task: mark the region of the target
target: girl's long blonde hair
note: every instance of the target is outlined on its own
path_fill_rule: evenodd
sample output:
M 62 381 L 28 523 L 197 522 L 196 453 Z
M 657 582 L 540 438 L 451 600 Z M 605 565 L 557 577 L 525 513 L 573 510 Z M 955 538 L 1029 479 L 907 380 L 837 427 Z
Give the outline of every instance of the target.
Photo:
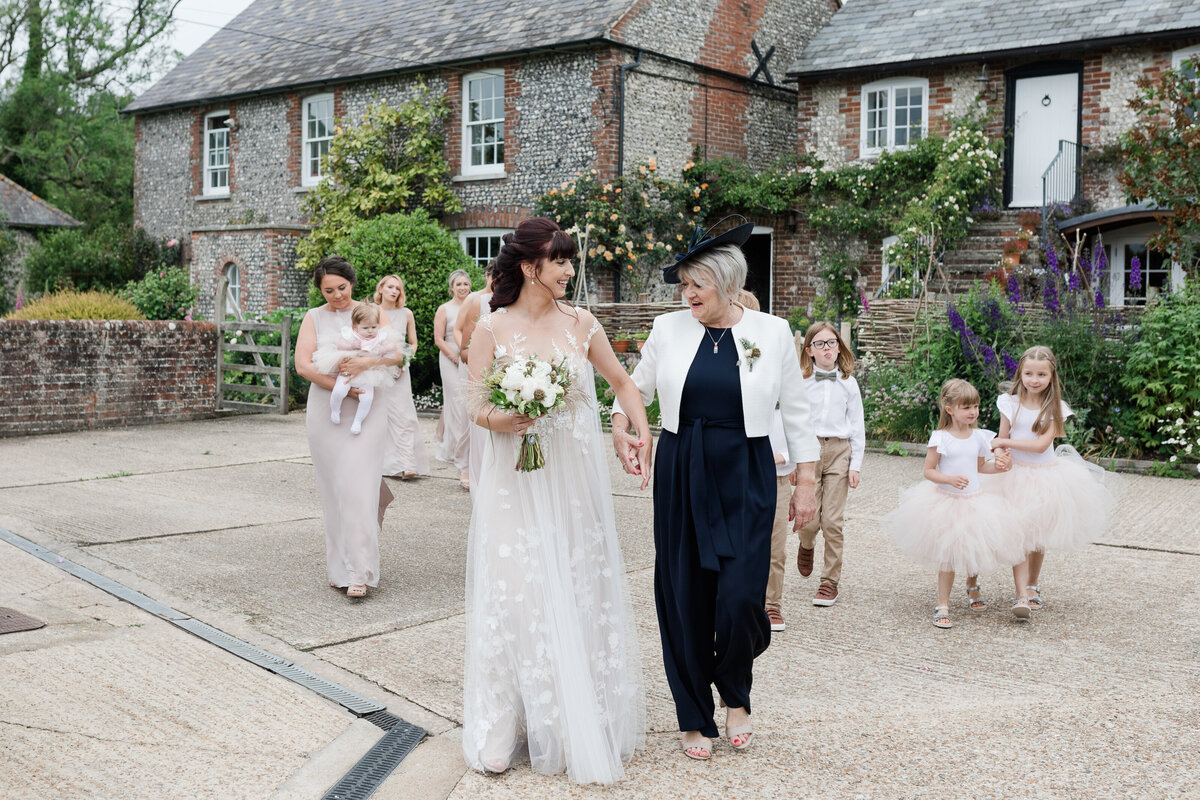
M 377 283 L 373 297 L 373 301 L 377 304 L 382 304 L 382 287 L 384 283 L 390 279 L 394 279 L 399 283 L 400 289 L 400 294 L 397 299 L 398 307 L 404 307 L 406 304 L 406 287 L 402 278 L 396 274 L 389 274 L 382 277 Z
M 980 404 L 980 395 L 974 386 L 965 380 L 955 378 L 945 382 L 941 388 L 938 398 L 939 417 L 938 430 L 944 430 L 949 429 L 953 421 L 949 410 L 956 407 Z
M 819 321 L 810 325 L 806 332 L 800 354 L 800 361 L 803 377 L 807 378 L 812 376 L 814 368 L 814 363 L 809 350 L 812 340 L 818 332 L 827 330 L 833 333 L 838 343 L 838 354 L 836 362 L 836 367 L 841 373 L 843 379 L 850 377 L 853 371 L 855 360 L 853 353 L 843 340 L 835 325 L 828 321 Z
M 1032 428 L 1034 433 L 1040 435 L 1051 429 L 1055 436 L 1063 436 L 1065 422 L 1062 410 L 1062 392 L 1058 373 L 1056 357 L 1051 349 L 1045 346 L 1032 346 L 1023 352 L 1018 363 L 1012 387 L 1008 392 L 1018 399 L 1018 407 L 1014 414 L 1014 423 L 1016 414 L 1020 413 L 1021 406 L 1030 395 L 1020 377 L 1027 361 L 1046 361 L 1050 366 L 1050 382 L 1042 394 L 1040 407 Z

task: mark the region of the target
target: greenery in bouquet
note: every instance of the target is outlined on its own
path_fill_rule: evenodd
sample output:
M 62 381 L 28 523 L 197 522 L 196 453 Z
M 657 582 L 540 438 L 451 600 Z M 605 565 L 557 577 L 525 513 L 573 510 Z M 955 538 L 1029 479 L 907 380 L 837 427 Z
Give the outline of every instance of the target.
M 572 391 L 572 376 L 563 358 L 550 363 L 539 358 L 502 356 L 496 359 L 482 379 L 483 392 L 486 400 L 499 410 L 537 418 L 567 406 L 580 396 L 578 390 Z M 515 470 L 526 472 L 538 470 L 546 466 L 538 434 L 527 431 L 522 438 Z

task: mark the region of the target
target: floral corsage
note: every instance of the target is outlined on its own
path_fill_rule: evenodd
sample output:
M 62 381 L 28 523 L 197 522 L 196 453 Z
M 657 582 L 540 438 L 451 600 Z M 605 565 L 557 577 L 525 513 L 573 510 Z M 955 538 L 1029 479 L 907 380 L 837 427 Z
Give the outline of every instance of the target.
M 761 356 L 761 351 L 755 343 L 744 337 L 740 337 L 739 341 L 742 351 L 742 357 L 747 365 L 748 370 L 752 372 L 757 361 Z

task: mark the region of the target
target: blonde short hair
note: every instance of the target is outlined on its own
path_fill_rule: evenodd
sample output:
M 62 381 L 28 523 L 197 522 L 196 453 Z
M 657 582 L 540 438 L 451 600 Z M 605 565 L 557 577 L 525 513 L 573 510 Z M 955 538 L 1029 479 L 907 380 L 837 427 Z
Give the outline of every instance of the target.
M 730 244 L 717 247 L 693 257 L 678 270 L 679 278 L 688 277 L 694 281 L 703 285 L 709 283 L 717 290 L 720 299 L 728 301 L 736 298 L 745 283 L 747 275 L 747 266 L 744 254 L 739 246 Z
M 364 324 L 379 324 L 381 318 L 380 307 L 371 301 L 367 300 L 359 303 L 353 310 L 351 314 L 351 322 L 353 326 L 358 326 Z

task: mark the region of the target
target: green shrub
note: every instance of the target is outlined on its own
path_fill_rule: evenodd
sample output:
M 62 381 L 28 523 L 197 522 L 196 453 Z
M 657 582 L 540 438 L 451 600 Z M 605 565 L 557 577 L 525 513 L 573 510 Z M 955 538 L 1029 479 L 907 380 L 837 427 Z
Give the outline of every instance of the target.
M 44 236 L 26 260 L 29 287 L 33 293 L 51 292 L 61 289 L 114 289 L 141 278 L 151 269 L 180 265 L 180 249 L 177 243 L 171 244 L 150 238 L 142 229 L 105 223 L 90 229 L 80 228 L 59 230 Z
M 148 319 L 159 320 L 182 319 L 189 316 L 190 310 L 200 292 L 191 284 L 188 271 L 181 267 L 168 267 L 147 273 L 141 280 L 127 284 L 120 294 L 136 306 Z
M 1159 429 L 1178 418 L 1190 418 L 1194 411 L 1200 410 L 1200 281 L 1190 277 L 1179 291 L 1166 296 L 1146 312 L 1133 336 L 1125 367 L 1120 373 L 1120 384 L 1129 394 L 1137 430 L 1134 434 L 1148 447 L 1158 448 L 1164 438 Z
M 79 292 L 68 290 L 45 296 L 8 315 L 7 319 L 79 319 L 102 320 L 145 320 L 144 315 L 130 302 L 113 293 L 98 291 Z
M 413 311 L 420 345 L 411 368 L 414 392 L 421 392 L 431 383 L 438 370 L 438 351 L 433 342 L 433 321 L 438 306 L 449 299 L 447 284 L 449 274 L 456 269 L 468 270 L 475 288 L 483 285 L 480 270 L 465 253 L 456 237 L 421 208 L 409 214 L 387 214 L 359 222 L 331 250 L 347 259 L 357 271 L 355 299 L 368 299 L 373 295 L 377 282 L 385 275 L 394 273 L 402 276 L 406 288 L 407 306 Z M 323 302 L 315 287 L 309 294 L 314 305 Z

